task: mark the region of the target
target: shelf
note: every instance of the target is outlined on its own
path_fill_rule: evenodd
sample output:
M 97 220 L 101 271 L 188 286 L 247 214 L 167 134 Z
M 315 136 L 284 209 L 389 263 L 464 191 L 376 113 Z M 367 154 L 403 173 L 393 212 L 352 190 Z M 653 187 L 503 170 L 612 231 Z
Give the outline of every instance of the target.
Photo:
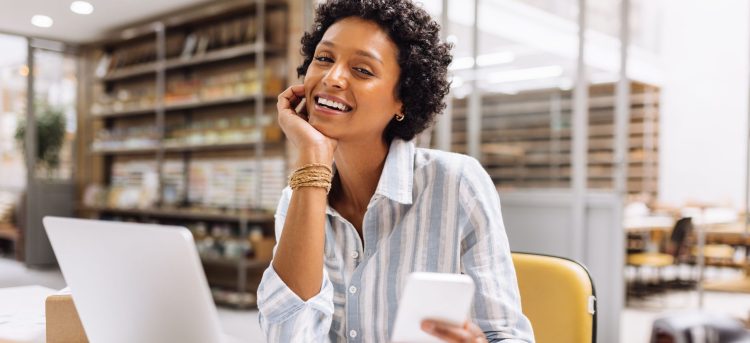
M 132 109 L 120 111 L 115 111 L 107 112 L 100 114 L 92 114 L 93 119 L 94 118 L 122 117 L 142 115 L 149 114 L 154 114 L 156 111 L 156 109 L 152 107 L 148 108 L 144 108 Z
M 121 68 L 102 77 L 97 80 L 108 82 L 126 79 L 145 75 L 163 70 L 170 70 L 187 67 L 194 66 L 241 57 L 251 56 L 257 53 L 262 52 L 269 54 L 274 54 L 283 52 L 283 48 L 272 46 L 268 46 L 264 44 L 252 43 L 248 44 L 243 44 L 206 53 L 186 59 L 180 57 L 168 59 L 164 62 L 163 67 L 157 62 L 153 62 L 127 67 Z
M 519 93 L 514 95 L 488 94 L 482 96 L 481 117 L 481 128 L 478 134 L 482 164 L 495 182 L 504 188 L 553 187 L 569 187 L 572 164 L 572 119 L 573 92 L 554 89 L 546 89 Z M 626 149 L 628 154 L 627 186 L 630 193 L 646 192 L 655 195 L 658 185 L 659 89 L 631 81 L 630 107 Z M 588 103 L 587 152 L 587 184 L 593 188 L 612 188 L 614 183 L 615 113 L 615 84 L 590 86 Z M 467 119 L 468 101 L 454 99 L 451 141 L 452 151 L 466 153 L 468 146 Z
M 260 142 L 236 142 L 234 143 L 226 143 L 204 144 L 182 145 L 164 146 L 164 152 L 180 152 L 203 151 L 235 150 L 248 149 L 255 148 Z M 268 147 L 279 145 L 279 143 L 275 143 L 265 142 L 264 145 Z
M 92 153 L 102 155 L 136 155 L 156 153 L 157 151 L 157 147 L 144 147 L 140 148 L 114 148 L 100 149 L 92 150 Z
M 147 63 L 138 65 L 120 68 L 114 72 L 110 73 L 103 77 L 98 78 L 99 80 L 104 81 L 112 81 L 130 78 L 145 75 L 152 73 L 156 74 L 158 63 L 156 62 L 151 62 Z
M 232 143 L 221 143 L 201 144 L 164 146 L 163 150 L 166 152 L 183 152 L 206 151 L 238 150 L 255 148 L 260 142 L 234 142 Z M 155 153 L 160 149 L 157 147 L 151 147 L 147 148 L 125 148 L 103 149 L 92 150 L 92 153 L 100 155 L 138 155 Z M 281 144 L 277 142 L 265 142 L 264 145 L 268 148 L 278 147 Z
M 258 95 L 256 94 L 248 94 L 210 100 L 201 100 L 170 104 L 164 106 L 165 112 L 171 111 L 188 110 L 221 105 L 226 105 L 239 104 L 247 102 L 255 101 Z M 149 108 L 144 108 L 121 111 L 106 112 L 98 115 L 93 115 L 93 117 L 97 118 L 119 117 L 139 115 L 152 113 L 156 113 L 157 109 L 154 107 Z M 263 100 L 265 101 L 274 100 L 278 97 L 266 95 Z
M 212 287 L 212 296 L 214 301 L 217 305 L 230 307 L 238 309 L 244 309 L 255 308 L 257 305 L 257 295 L 253 292 L 245 292 L 229 291 L 220 287 Z
M 212 106 L 237 104 L 256 100 L 257 94 L 244 94 L 246 95 L 241 95 L 211 100 L 202 100 L 179 103 L 165 105 L 165 111 L 173 111 L 194 109 Z M 276 100 L 277 96 L 271 96 L 265 95 L 262 100 Z
M 272 213 L 251 210 L 239 211 L 234 210 L 226 211 L 211 209 L 197 209 L 193 210 L 189 209 L 167 208 L 140 209 L 134 208 L 129 209 L 104 207 L 80 206 L 76 208 L 80 211 L 89 212 L 109 213 L 112 214 L 151 217 L 192 220 L 218 221 L 227 222 L 239 222 L 244 220 L 250 222 L 270 222 L 275 219 Z
M 99 56 L 109 54 L 112 68 L 102 77 L 90 74 L 85 83 L 92 94 L 86 117 L 88 130 L 104 130 L 108 132 L 85 132 L 82 136 L 92 156 L 81 163 L 91 163 L 95 171 L 82 180 L 98 197 L 122 181 L 143 186 L 143 173 L 155 173 L 161 188 L 177 187 L 182 201 L 195 188 L 198 192 L 212 188 L 231 194 L 236 182 L 253 183 L 234 194 L 241 194 L 236 201 L 229 201 L 221 195 L 199 197 L 188 205 L 165 205 L 140 208 L 119 208 L 106 206 L 108 202 L 91 202 L 103 206 L 74 206 L 77 216 L 90 218 L 119 219 L 189 226 L 198 222 L 236 228 L 244 235 L 249 227 L 260 225 L 264 230 L 274 223 L 273 208 L 285 183 L 286 149 L 282 132 L 273 121 L 245 121 L 246 117 L 265 120 L 266 110 L 286 84 L 286 74 L 283 67 L 287 51 L 289 8 L 284 0 L 229 0 L 201 4 L 157 18 L 146 24 L 122 30 L 106 40 L 95 43 Z M 241 308 L 256 307 L 256 293 L 264 270 L 271 262 L 244 258 L 200 257 L 215 303 Z M 192 183 L 188 172 L 205 175 L 205 180 L 232 181 L 214 184 Z M 266 58 L 266 68 L 254 67 L 254 61 Z M 216 118 L 226 119 L 229 125 L 213 125 Z M 166 192 L 154 190 L 158 199 L 166 199 Z M 226 209 L 230 206 L 245 206 L 241 209 Z M 157 204 L 174 203 L 157 199 Z M 223 208 L 217 207 L 219 202 L 227 202 Z M 236 126 L 233 119 L 242 118 Z
M 256 259 L 244 258 L 225 258 L 209 257 L 202 255 L 200 257 L 202 263 L 206 264 L 222 266 L 229 266 L 234 267 L 243 266 L 246 268 L 267 268 L 271 262 L 267 261 L 261 261 Z
M 198 65 L 240 57 L 251 56 L 257 53 L 262 52 L 273 54 L 283 51 L 281 48 L 277 47 L 261 45 L 257 43 L 252 43 L 250 44 L 245 44 L 213 51 L 202 54 L 202 55 L 193 57 L 189 59 L 175 58 L 167 60 L 165 64 L 165 69 L 168 70 Z

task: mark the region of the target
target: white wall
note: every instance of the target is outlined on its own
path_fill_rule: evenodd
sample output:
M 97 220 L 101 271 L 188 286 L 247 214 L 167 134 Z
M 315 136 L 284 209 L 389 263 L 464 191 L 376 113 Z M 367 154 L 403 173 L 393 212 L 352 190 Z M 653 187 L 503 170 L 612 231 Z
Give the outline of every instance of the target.
M 666 0 L 661 38 L 664 73 L 660 132 L 660 200 L 677 205 L 690 200 L 709 202 L 723 202 L 741 209 L 744 205 L 744 193 L 746 157 L 746 135 L 748 96 L 748 36 L 750 12 L 747 0 L 706 1 L 702 0 Z

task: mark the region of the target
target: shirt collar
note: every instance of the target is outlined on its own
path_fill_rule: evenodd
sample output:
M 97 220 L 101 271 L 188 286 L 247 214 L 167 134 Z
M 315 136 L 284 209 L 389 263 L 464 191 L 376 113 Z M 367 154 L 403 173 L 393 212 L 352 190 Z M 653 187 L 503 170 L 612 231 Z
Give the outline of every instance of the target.
M 394 137 L 391 143 L 389 151 L 375 193 L 382 195 L 394 201 L 404 204 L 412 204 L 413 181 L 415 144 L 413 141 L 405 141 Z

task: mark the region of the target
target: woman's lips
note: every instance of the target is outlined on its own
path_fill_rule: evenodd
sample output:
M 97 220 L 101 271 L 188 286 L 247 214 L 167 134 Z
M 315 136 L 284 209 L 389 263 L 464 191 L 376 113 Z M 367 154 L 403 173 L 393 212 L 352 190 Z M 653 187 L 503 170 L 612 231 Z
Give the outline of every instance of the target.
M 314 112 L 319 113 L 327 115 L 341 115 L 349 113 L 350 112 L 345 112 L 337 110 L 332 109 L 328 107 L 321 105 L 317 103 L 314 103 Z

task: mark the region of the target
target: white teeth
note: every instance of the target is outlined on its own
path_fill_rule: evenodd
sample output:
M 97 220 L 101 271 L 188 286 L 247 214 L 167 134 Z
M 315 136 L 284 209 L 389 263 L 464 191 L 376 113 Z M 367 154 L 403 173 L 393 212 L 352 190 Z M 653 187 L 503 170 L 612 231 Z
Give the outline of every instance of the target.
M 341 103 L 320 97 L 318 99 L 318 103 L 321 104 L 328 106 L 333 107 L 341 111 L 345 111 L 347 110 L 347 106 Z

